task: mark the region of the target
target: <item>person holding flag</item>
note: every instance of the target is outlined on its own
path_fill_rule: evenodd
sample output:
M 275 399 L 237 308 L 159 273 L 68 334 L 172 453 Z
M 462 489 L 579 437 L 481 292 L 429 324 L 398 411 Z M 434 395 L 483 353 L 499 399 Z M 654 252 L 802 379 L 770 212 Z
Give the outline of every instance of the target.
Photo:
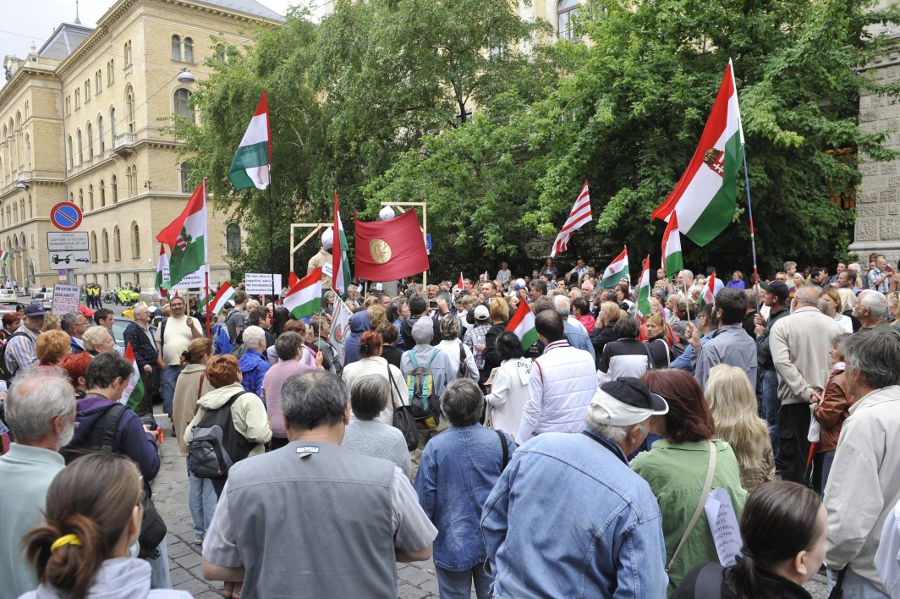
M 152 318 L 148 306 L 138 305 L 133 310 L 133 322 L 129 323 L 122 335 L 127 345 L 132 351 L 144 387 L 144 396 L 134 411 L 140 415 L 152 413 L 153 379 L 154 381 L 153 370 L 158 369 L 157 362 L 158 352 L 153 334 L 149 327 Z

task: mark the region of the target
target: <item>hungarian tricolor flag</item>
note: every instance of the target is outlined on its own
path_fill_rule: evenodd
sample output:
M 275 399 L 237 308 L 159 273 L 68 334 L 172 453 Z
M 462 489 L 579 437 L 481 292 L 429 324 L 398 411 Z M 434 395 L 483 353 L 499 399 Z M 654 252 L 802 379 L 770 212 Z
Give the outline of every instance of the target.
M 176 285 L 185 277 L 198 271 L 207 263 L 206 244 L 206 179 L 198 186 L 181 215 L 157 235 L 157 240 L 169 246 L 172 254 L 169 259 L 170 289 Z
M 630 278 L 627 250 L 626 246 L 620 255 L 616 257 L 603 273 L 603 277 L 599 285 L 602 288 L 609 289 L 614 288 L 621 280 Z
M 714 303 L 715 293 L 716 272 L 713 272 L 709 278 L 704 288 L 700 298 L 699 304 L 701 308 L 706 305 Z
M 295 285 L 299 280 L 299 278 L 294 272 L 290 272 L 289 275 L 289 282 L 288 289 L 289 289 Z
M 322 266 L 315 269 L 291 287 L 283 302 L 284 306 L 298 319 L 314 314 L 321 309 L 322 287 Z
M 220 314 L 224 309 L 226 303 L 235 295 L 235 291 L 228 282 L 224 282 L 215 295 L 211 300 L 210 309 L 213 314 Z
M 514 315 L 505 329 L 505 332 L 513 332 L 521 341 L 523 350 L 526 350 L 539 340 L 535 325 L 535 316 L 526 302 L 521 302 Z
M 10 253 L 7 251 L 0 251 L 0 261 L 4 261 L 5 263 L 9 257 Z
M 125 405 L 134 411 L 139 405 L 144 396 L 145 391 L 143 381 L 136 366 L 136 362 L 133 349 L 130 343 L 126 344 L 125 358 L 131 362 L 132 366 L 132 370 L 138 372 L 137 376 L 133 376 L 133 387 L 127 395 L 125 401 Z
M 155 286 L 158 291 L 159 298 L 165 298 L 168 294 L 167 288 L 170 284 L 170 280 L 168 275 L 169 265 L 168 258 L 166 254 L 164 245 L 161 243 L 156 273 Z
M 663 268 L 665 269 L 667 277 L 671 278 L 684 269 L 680 235 L 678 228 L 678 223 L 677 212 L 672 212 L 663 236 L 662 244 Z
M 334 198 L 334 216 L 333 235 L 336 236 L 333 240 L 332 255 L 332 287 L 337 295 L 342 296 L 346 294 L 346 291 L 352 279 L 347 252 L 349 246 L 347 242 L 340 215 L 337 190 L 335 191 Z
M 732 222 L 736 207 L 737 174 L 741 160 L 740 153 L 743 142 L 743 137 L 732 65 L 730 60 L 709 118 L 692 159 L 675 188 L 661 205 L 652 213 L 652 217 L 667 220 L 673 212 L 678 211 L 679 230 L 698 245 L 703 246 L 712 240 Z
M 415 210 L 410 210 L 390 220 L 371 222 L 362 222 L 355 219 L 356 247 L 355 255 L 356 267 L 356 274 L 359 278 L 371 281 L 390 281 L 419 274 L 429 270 L 429 259 L 426 251 L 424 239 Z
M 649 254 L 644 262 L 638 288 L 638 296 L 637 309 L 643 317 L 650 314 L 652 309 L 649 301 L 650 297 L 650 274 L 649 270 L 650 262 Z
M 228 177 L 235 189 L 240 190 L 254 187 L 263 190 L 267 188 L 270 181 L 269 166 L 272 153 L 271 142 L 271 135 L 266 90 L 264 89 L 259 103 L 230 166 Z

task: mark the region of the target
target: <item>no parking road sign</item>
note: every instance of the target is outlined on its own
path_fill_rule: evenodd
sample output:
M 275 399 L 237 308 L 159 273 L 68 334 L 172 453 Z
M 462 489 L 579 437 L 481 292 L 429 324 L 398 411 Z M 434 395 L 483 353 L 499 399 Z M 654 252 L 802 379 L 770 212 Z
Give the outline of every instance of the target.
M 55 227 L 63 231 L 70 231 L 75 229 L 81 225 L 83 217 L 81 211 L 77 205 L 73 203 L 64 201 L 57 204 L 51 209 L 50 217 L 52 222 Z

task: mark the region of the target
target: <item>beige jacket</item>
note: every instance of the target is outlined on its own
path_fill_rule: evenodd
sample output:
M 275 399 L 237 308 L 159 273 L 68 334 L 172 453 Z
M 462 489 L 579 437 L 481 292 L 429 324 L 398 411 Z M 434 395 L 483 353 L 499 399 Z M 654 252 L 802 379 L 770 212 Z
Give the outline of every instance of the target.
M 833 339 L 844 331 L 841 325 L 812 306 L 804 306 L 776 322 L 770 333 L 770 351 L 778 376 L 778 395 L 782 405 L 807 403 L 814 389 L 824 390 L 832 364 L 829 354 Z
M 246 438 L 249 442 L 257 444 L 250 452 L 248 457 L 264 454 L 265 450 L 264 445 L 271 440 L 272 432 L 268 422 L 267 412 L 261 399 L 253 393 L 245 392 L 231 405 L 232 417 L 236 431 Z M 189 444 L 192 439 L 193 429 L 207 410 L 221 408 L 235 394 L 244 390 L 240 382 L 214 389 L 201 397 L 198 401 L 198 411 L 184 432 L 184 442 Z
M 850 416 L 844 423 L 839 439 L 825 494 L 825 504 L 828 514 L 829 534 L 826 541 L 826 562 L 830 568 L 839 570 L 848 564 L 853 572 L 865 578 L 882 592 L 887 592 L 873 563 L 884 524 L 889 514 L 900 498 L 900 449 L 897 445 L 897 432 L 900 428 L 900 386 L 895 385 L 874 391 L 864 396 L 849 408 Z
M 205 373 L 206 366 L 198 364 L 188 364 L 178 376 L 173 398 L 173 421 L 178 441 L 180 456 L 188 456 L 188 446 L 184 439 L 185 430 L 194 417 L 197 411 L 197 403 L 200 397 L 214 389 L 206 378 Z

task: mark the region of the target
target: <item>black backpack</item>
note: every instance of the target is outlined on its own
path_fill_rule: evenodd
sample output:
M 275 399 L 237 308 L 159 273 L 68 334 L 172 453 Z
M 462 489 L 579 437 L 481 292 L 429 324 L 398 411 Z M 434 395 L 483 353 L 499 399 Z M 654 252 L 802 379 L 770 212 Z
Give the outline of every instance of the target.
M 228 472 L 233 465 L 248 456 L 252 446 L 246 438 L 236 431 L 233 420 L 231 406 L 246 391 L 241 391 L 233 395 L 221 408 L 206 411 L 193 429 L 193 438 L 188 445 L 188 468 L 196 477 L 223 480 L 227 478 Z
M 0 349 L 0 378 L 8 383 L 12 380 L 13 374 L 9 372 L 5 360 L 5 353 L 8 346 L 12 339 L 16 337 L 28 336 L 24 331 L 17 331 L 9 337 Z

